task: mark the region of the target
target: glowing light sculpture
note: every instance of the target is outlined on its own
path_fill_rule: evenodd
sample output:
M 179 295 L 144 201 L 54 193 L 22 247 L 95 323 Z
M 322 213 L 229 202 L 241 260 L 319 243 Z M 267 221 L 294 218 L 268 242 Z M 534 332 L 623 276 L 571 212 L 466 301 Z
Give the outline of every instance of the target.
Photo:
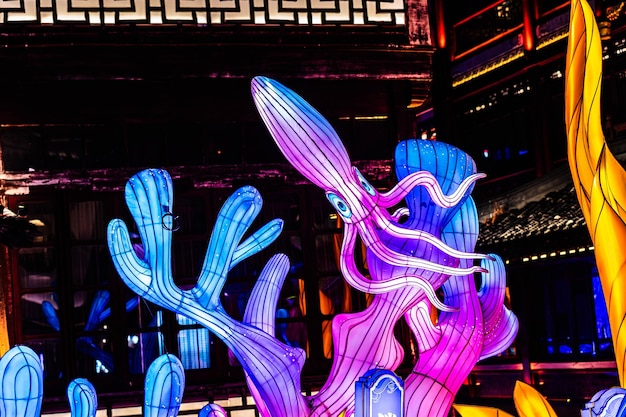
M 396 321 L 406 319 L 419 342 L 420 358 L 411 376 L 404 382 L 405 416 L 446 416 L 457 389 L 477 361 L 505 350 L 517 333 L 517 318 L 503 305 L 506 276 L 500 257 L 473 252 L 478 231 L 476 207 L 470 195 L 474 182 L 479 179 L 473 159 L 457 148 L 441 143 L 416 140 L 401 142 L 396 151 L 398 184 L 385 194 L 377 191 L 350 162 L 349 156 L 333 128 L 318 112 L 295 93 L 268 77 L 256 77 L 252 82 L 253 97 L 260 114 L 283 154 L 306 178 L 323 189 L 345 224 L 339 265 L 348 285 L 375 295 L 370 306 L 361 312 L 335 315 L 332 327 L 333 363 L 329 377 L 317 394 L 306 398 L 301 394 L 300 377 L 305 357 L 303 350 L 284 344 L 275 337 L 276 302 L 290 263 L 284 254 L 274 255 L 266 264 L 252 292 L 241 323 L 228 316 L 220 304 L 220 295 L 231 267 L 268 246 L 282 230 L 282 220 L 273 220 L 242 241 L 244 235 L 261 208 L 262 199 L 254 187 L 241 187 L 225 203 L 219 213 L 196 287 L 183 291 L 174 284 L 171 266 L 173 187 L 168 172 L 150 168 L 130 178 L 124 190 L 127 204 L 139 231 L 144 252 L 140 255 L 134 249 L 126 226 L 119 218 L 109 222 L 108 245 L 118 273 L 134 292 L 152 302 L 195 320 L 221 338 L 241 363 L 260 414 L 265 417 L 353 416 L 355 407 L 354 384 L 364 374 L 374 368 L 393 370 L 402 362 L 404 351 L 392 332 Z M 371 278 L 359 273 L 354 255 L 358 235 L 367 248 L 367 260 Z M 442 311 L 436 326 L 430 319 L 430 304 Z M 478 292 L 472 274 L 482 272 L 483 282 Z M 388 210 L 405 199 L 407 207 L 392 214 Z M 444 288 L 444 303 L 435 295 L 438 288 Z M 473 259 L 481 259 L 481 266 L 473 266 Z
M 44 316 L 48 324 L 56 331 L 60 331 L 60 321 L 56 312 L 56 310 L 51 302 L 47 300 L 44 300 L 41 305 Z
M 351 412 L 354 406 L 349 386 L 371 367 L 395 369 L 402 360 L 403 352 L 392 331 L 395 322 L 405 315 L 419 342 L 420 358 L 414 370 L 405 382 L 405 407 L 407 415 L 446 415 L 456 392 L 478 359 L 499 353 L 511 343 L 517 332 L 517 318 L 503 306 L 505 282 L 503 263 L 499 257 L 473 253 L 478 231 L 477 213 L 470 193 L 474 182 L 479 178 L 473 160 L 462 151 L 443 143 L 414 140 L 402 142 L 396 150 L 396 168 L 399 184 L 387 193 L 379 193 L 351 163 L 345 148 L 334 130 L 321 114 L 295 93 L 276 81 L 263 77 L 255 77 L 252 82 L 253 97 L 260 114 L 278 147 L 293 166 L 312 182 L 322 188 L 344 222 L 344 236 L 341 254 L 341 270 L 348 283 L 354 288 L 377 295 L 364 312 L 337 315 L 333 321 L 334 362 L 327 383 L 313 399 L 313 415 L 336 415 L 343 411 Z M 353 258 L 357 233 L 368 249 L 367 259 L 371 279 L 366 278 L 359 271 Z M 427 301 L 444 311 L 436 327 L 431 321 Z M 476 293 L 473 272 L 484 272 L 484 279 L 480 294 Z M 405 198 L 408 208 L 391 215 L 388 209 Z M 443 305 L 434 294 L 434 290 L 443 285 L 445 296 Z M 482 259 L 482 267 L 471 266 L 470 259 Z M 408 221 L 398 223 L 399 215 L 408 215 Z
M 626 355 L 626 327 L 624 323 L 626 315 L 626 274 L 624 270 L 626 263 L 626 252 L 616 249 L 626 247 L 626 172 L 611 152 L 604 138 L 600 108 L 600 90 L 602 78 L 602 43 L 593 10 L 585 0 L 573 0 L 571 6 L 565 82 L 565 119 L 568 141 L 568 160 L 579 202 L 594 245 L 596 262 L 608 311 L 620 385 L 625 389 Z
M 517 381 L 514 390 L 514 403 L 520 417 L 557 417 L 556 413 L 545 397 L 531 386 L 521 381 Z
M 480 260 L 483 271 L 481 289 L 477 292 L 473 274 L 453 276 L 442 284 L 445 305 L 454 307 L 454 311 L 443 311 L 439 316 L 437 325 L 431 324 L 429 312 L 430 308 L 423 300 L 409 310 L 405 316 L 418 341 L 419 357 L 413 371 L 406 381 L 406 407 L 419 415 L 445 415 L 452 404 L 455 394 L 478 360 L 498 354 L 507 348 L 515 338 L 518 328 L 517 318 L 503 305 L 506 285 L 506 277 L 502 260 L 496 255 L 491 254 L 488 258 Z M 443 242 L 459 250 L 473 251 L 478 235 L 478 217 L 474 201 L 469 195 L 456 207 L 440 207 L 431 200 L 422 189 L 416 188 L 407 197 L 409 215 L 403 226 L 428 231 L 441 237 Z M 444 192 L 451 192 L 465 179 L 475 173 L 475 163 L 465 152 L 444 143 L 418 140 L 400 142 L 396 150 L 396 173 L 399 180 L 421 170 L 432 171 Z M 419 244 L 407 247 L 405 241 L 404 250 L 424 256 L 429 256 Z M 396 246 L 403 245 L 401 238 L 387 241 Z M 393 274 L 401 274 L 403 269 L 395 266 Z M 470 264 L 468 259 L 460 259 L 460 265 Z
M 200 411 L 198 415 L 198 417 L 228 417 L 228 415 L 226 411 L 220 406 L 216 404 L 207 404 L 207 405 L 203 407 Z
M 602 390 L 595 394 L 586 405 L 585 409 L 581 410 L 581 417 L 623 417 L 626 413 L 626 390 L 622 388 L 614 387 L 608 389 Z
M 97 410 L 98 404 L 96 391 L 93 385 L 86 378 L 76 378 L 69 383 L 67 390 L 67 395 L 70 408 L 70 413 L 72 417 L 95 417 Z
M 144 383 L 145 391 L 145 396 L 143 410 L 143 417 L 176 417 L 179 411 L 183 396 L 185 385 L 185 376 L 182 364 L 178 358 L 171 354 L 166 354 L 158 357 L 154 360 L 147 371 Z
M 514 416 L 499 409 L 491 407 L 471 405 L 466 405 L 454 404 L 454 408 L 457 413 L 462 417 L 514 417 Z
M 514 389 L 513 398 L 519 417 L 557 417 L 556 413 L 546 398 L 531 386 L 521 381 L 517 381 Z M 496 408 L 472 405 L 466 405 L 454 404 L 453 407 L 462 417 L 514 417 L 509 414 L 501 410 Z M 600 410 L 604 411 L 602 417 L 610 417 L 615 414 L 606 414 L 606 401 L 601 404 L 597 404 L 597 407 L 593 407 L 594 404 L 587 404 L 589 409 Z M 581 417 L 596 417 L 596 414 L 588 414 L 586 410 L 581 410 Z
M 220 296 L 229 270 L 241 261 L 258 252 L 274 241 L 282 230 L 282 220 L 273 220 L 242 241 L 244 235 L 262 207 L 262 198 L 256 189 L 248 186 L 240 188 L 225 202 L 218 215 L 197 284 L 191 290 L 181 290 L 173 281 L 171 266 L 173 191 L 171 178 L 165 170 L 150 169 L 141 172 L 131 178 L 126 185 L 125 194 L 128 207 L 137 225 L 145 253 L 140 259 L 133 248 L 126 225 L 119 218 L 110 222 L 108 228 L 108 244 L 116 269 L 126 284 L 137 294 L 158 305 L 193 319 L 213 332 L 230 348 L 244 368 L 254 399 L 263 416 L 308 416 L 307 406 L 300 389 L 300 375 L 306 354 L 300 349 L 287 346 L 263 330 L 244 322 L 238 322 L 227 315 L 220 303 Z M 251 300 L 246 318 L 258 324 L 266 322 L 262 310 L 276 308 L 267 304 L 274 298 L 266 298 L 267 292 L 257 291 Z M 276 280 L 285 278 L 274 274 L 272 265 L 289 264 L 275 257 L 263 271 L 262 275 L 269 274 Z M 269 291 L 280 292 L 280 287 L 270 286 Z M 261 286 L 267 280 L 260 278 Z M 275 255 L 281 259 L 285 255 Z
M 19 345 L 10 349 L 0 360 L 0 417 L 40 417 L 43 397 L 43 369 L 39 358 L 33 350 L 26 346 Z

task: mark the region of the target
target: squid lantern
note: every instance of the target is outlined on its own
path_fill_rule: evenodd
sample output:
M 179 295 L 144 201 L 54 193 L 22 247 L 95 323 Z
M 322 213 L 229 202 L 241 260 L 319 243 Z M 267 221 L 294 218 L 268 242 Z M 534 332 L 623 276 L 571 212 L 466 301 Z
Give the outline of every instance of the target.
M 258 110 L 276 144 L 291 164 L 313 183 L 324 190 L 329 201 L 344 221 L 344 236 L 340 256 L 341 271 L 348 284 L 354 288 L 374 295 L 372 302 L 364 311 L 336 315 L 332 323 L 333 349 L 333 366 L 326 383 L 310 401 L 312 416 L 352 415 L 355 400 L 349 396 L 356 380 L 370 368 L 397 369 L 405 353 L 393 335 L 393 325 L 404 316 L 416 339 L 419 357 L 411 374 L 405 379 L 405 415 L 434 417 L 447 415 L 455 394 L 477 361 L 501 353 L 515 339 L 518 327 L 517 317 L 504 306 L 506 279 L 503 262 L 498 256 L 473 253 L 478 227 L 476 208 L 469 194 L 475 181 L 484 175 L 476 173 L 475 164 L 467 154 L 451 146 L 438 142 L 410 140 L 399 143 L 396 152 L 398 184 L 387 193 L 379 193 L 351 163 L 346 150 L 335 131 L 321 114 L 294 92 L 277 82 L 265 77 L 255 77 L 252 82 L 252 94 Z M 367 248 L 367 262 L 371 279 L 360 273 L 354 258 L 357 236 Z M 432 322 L 425 298 L 442 311 L 435 326 Z M 474 272 L 482 272 L 482 284 L 478 292 L 474 280 Z M 389 209 L 403 200 L 407 201 L 407 207 L 391 213 Z M 434 292 L 441 287 L 445 298 L 440 302 Z M 474 259 L 481 259 L 481 267 L 472 266 Z
M 447 245 L 434 235 L 422 230 L 402 227 L 398 220 L 404 212 L 390 214 L 388 209 L 397 204 L 416 186 L 424 187 L 434 202 L 441 207 L 454 207 L 462 201 L 477 179 L 482 178 L 485 174 L 475 174 L 468 176 L 452 194 L 444 195 L 436 179 L 430 172 L 422 171 L 415 172 L 402 179 L 393 189 L 386 193 L 379 193 L 350 162 L 349 156 L 342 142 L 333 128 L 322 115 L 298 95 L 275 80 L 264 77 L 254 77 L 251 87 L 253 98 L 259 112 L 276 144 L 291 164 L 310 181 L 325 190 L 327 198 L 341 217 L 345 225 L 340 261 L 341 270 L 348 284 L 358 290 L 372 294 L 381 294 L 408 286 L 421 287 L 431 303 L 443 311 L 449 310 L 436 296 L 435 291 L 450 275 L 463 275 L 487 271 L 478 266 L 459 267 L 459 259 L 489 259 L 488 255 L 459 251 Z M 354 257 L 357 234 L 372 254 L 386 264 L 432 272 L 430 282 L 417 274 L 373 280 L 367 278 L 359 272 Z M 422 241 L 434 252 L 442 252 L 441 262 L 437 263 L 409 254 L 399 253 L 383 243 L 380 237 L 381 232 L 393 238 Z

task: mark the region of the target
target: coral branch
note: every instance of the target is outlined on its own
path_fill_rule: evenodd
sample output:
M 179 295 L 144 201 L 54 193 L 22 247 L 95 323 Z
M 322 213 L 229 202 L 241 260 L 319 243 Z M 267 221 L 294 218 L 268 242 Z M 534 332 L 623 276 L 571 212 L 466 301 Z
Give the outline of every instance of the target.
M 441 286 L 444 291 L 444 302 L 448 305 L 456 307 L 456 312 L 444 312 L 440 314 L 437 326 L 440 335 L 439 340 L 420 348 L 420 354 L 412 374 L 405 380 L 405 410 L 415 416 L 446 416 L 456 393 L 478 359 L 483 343 L 482 313 L 472 274 L 460 277 L 452 277 Z M 469 198 L 462 207 L 441 232 L 444 241 L 463 250 L 472 250 L 476 241 L 462 232 L 470 232 L 477 227 L 477 217 L 473 201 Z M 419 335 L 423 332 L 423 323 L 412 321 L 416 314 L 406 314 L 407 321 L 414 332 Z M 469 262 L 463 259 L 461 263 Z
M 240 261 L 268 244 L 276 234 L 275 227 L 282 223 L 274 222 L 239 247 L 239 242 L 260 209 L 261 198 L 253 187 L 244 187 L 228 199 L 218 216 L 201 275 L 197 285 L 191 290 L 183 291 L 174 284 L 171 272 L 171 254 L 172 228 L 170 223 L 173 194 L 171 179 L 165 170 L 146 170 L 131 178 L 126 187 L 127 203 L 139 230 L 145 252 L 145 259 L 139 259 L 132 247 L 126 225 L 121 220 L 112 220 L 109 225 L 108 238 L 109 248 L 115 265 L 123 281 L 137 294 L 158 305 L 193 319 L 213 332 L 232 350 L 244 368 L 253 386 L 255 399 L 272 417 L 308 416 L 308 409 L 300 390 L 300 375 L 304 360 L 303 350 L 284 345 L 261 329 L 238 322 L 227 315 L 219 303 L 219 297 L 237 248 L 242 248 L 237 257 Z M 246 253 L 243 248 L 250 248 Z
M 275 325 L 276 309 L 278 300 L 283 283 L 290 267 L 288 257 L 283 254 L 277 254 L 270 259 L 259 276 L 248 301 L 244 315 L 243 322 L 250 325 L 258 328 L 270 335 L 274 335 L 275 331 Z

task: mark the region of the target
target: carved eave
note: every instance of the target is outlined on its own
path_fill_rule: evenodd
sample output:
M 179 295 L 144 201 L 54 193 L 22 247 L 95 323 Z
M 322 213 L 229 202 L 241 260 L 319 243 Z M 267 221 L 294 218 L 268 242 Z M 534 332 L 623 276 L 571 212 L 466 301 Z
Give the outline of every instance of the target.
M 136 0 L 132 11 L 116 3 L 93 4 L 68 2 L 49 4 L 40 0 L 25 0 L 22 9 L 0 7 L 0 27 L 3 35 L 0 41 L 0 58 L 12 64 L 2 66 L 2 74 L 32 80 L 141 79 L 246 78 L 260 74 L 278 78 L 360 79 L 430 81 L 432 46 L 427 0 L 392 1 L 366 0 L 304 5 L 299 3 L 279 4 L 279 10 L 274 2 L 236 0 L 220 3 L 188 2 L 183 9 L 171 8 L 168 1 L 141 6 L 145 0 Z

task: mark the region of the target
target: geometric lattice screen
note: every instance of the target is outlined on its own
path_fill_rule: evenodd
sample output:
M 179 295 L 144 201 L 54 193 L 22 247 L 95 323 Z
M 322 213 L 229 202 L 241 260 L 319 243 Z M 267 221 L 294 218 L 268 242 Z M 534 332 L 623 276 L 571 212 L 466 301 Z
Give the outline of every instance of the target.
M 128 23 L 158 25 L 187 23 L 197 25 L 243 24 L 259 25 L 270 24 L 318 25 L 329 24 L 370 25 L 394 25 L 405 26 L 406 7 L 403 0 L 195 0 L 0 0 L 0 24 L 10 23 L 41 24 L 66 24 L 115 25 Z

